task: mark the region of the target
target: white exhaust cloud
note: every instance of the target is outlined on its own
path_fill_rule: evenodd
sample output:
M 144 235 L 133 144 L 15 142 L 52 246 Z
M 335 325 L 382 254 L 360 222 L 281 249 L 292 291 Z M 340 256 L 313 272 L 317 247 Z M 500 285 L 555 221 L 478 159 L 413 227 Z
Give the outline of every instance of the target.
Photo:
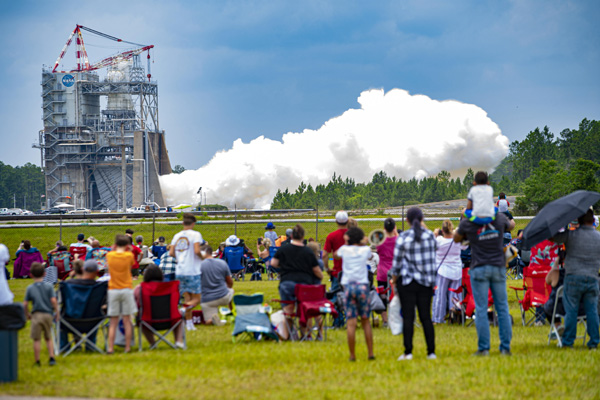
M 299 133 L 285 133 L 279 141 L 260 136 L 246 144 L 237 138 L 231 149 L 217 152 L 209 163 L 197 170 L 189 170 L 179 174 L 170 174 L 160 178 L 162 190 L 169 204 L 189 203 L 196 204 L 201 200 L 196 190 L 201 186 L 210 204 L 218 203 L 232 208 L 235 203 L 238 208 L 268 208 L 278 189 L 295 191 L 301 181 L 314 186 L 329 182 L 334 172 L 344 177 L 350 177 L 359 182 L 369 182 L 375 173 L 383 170 L 389 175 L 404 179 L 421 178 L 438 174 L 441 170 L 447 170 L 455 177 L 464 175 L 469 167 L 475 170 L 493 170 L 508 153 L 508 139 L 480 107 L 453 100 L 437 101 L 423 95 L 410 95 L 406 90 L 394 89 L 385 93 L 383 89 L 372 89 L 361 93 L 358 99 L 360 109 L 351 109 L 327 121 L 317 130 L 305 130 Z

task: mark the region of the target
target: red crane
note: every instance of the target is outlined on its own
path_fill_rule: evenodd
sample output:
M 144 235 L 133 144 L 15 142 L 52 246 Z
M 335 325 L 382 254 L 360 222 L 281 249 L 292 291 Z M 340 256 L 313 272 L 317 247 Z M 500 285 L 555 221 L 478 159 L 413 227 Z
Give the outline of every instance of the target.
M 66 72 L 68 71 L 56 71 L 59 65 L 72 41 L 73 37 L 76 36 L 76 50 L 77 68 L 68 72 L 90 71 L 106 67 L 120 62 L 129 60 L 147 50 L 147 58 L 148 62 L 147 75 L 149 82 L 151 77 L 150 68 L 150 50 L 155 46 L 151 45 L 144 45 L 123 40 L 107 34 L 79 25 L 78 24 L 70 35 L 62 51 L 57 59 L 52 72 Z M 123 52 L 113 56 L 108 57 L 94 64 L 90 64 L 84 43 L 81 30 L 87 31 L 91 33 L 113 41 L 134 45 L 140 47 L 136 49 Z

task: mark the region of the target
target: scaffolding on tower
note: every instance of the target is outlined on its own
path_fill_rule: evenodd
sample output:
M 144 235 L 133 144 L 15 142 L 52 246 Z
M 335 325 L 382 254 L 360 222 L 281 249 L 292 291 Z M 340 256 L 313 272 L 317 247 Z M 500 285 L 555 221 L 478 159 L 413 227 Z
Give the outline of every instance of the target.
M 33 146 L 40 149 L 42 166 L 46 180 L 46 198 L 48 207 L 60 202 L 72 201 L 75 207 L 121 209 L 150 203 L 165 204 L 158 180 L 159 175 L 171 173 L 164 131 L 159 129 L 158 108 L 158 84 L 152 80 L 150 51 L 154 46 L 131 42 L 76 24 L 52 68 L 42 68 L 42 102 L 44 129 L 39 132 L 39 142 Z M 82 31 L 101 39 L 116 42 L 120 45 L 134 46 L 90 64 Z M 60 70 L 74 38 L 76 68 Z M 142 66 L 140 55 L 146 51 L 147 69 Z M 98 75 L 101 70 L 107 73 L 103 76 Z

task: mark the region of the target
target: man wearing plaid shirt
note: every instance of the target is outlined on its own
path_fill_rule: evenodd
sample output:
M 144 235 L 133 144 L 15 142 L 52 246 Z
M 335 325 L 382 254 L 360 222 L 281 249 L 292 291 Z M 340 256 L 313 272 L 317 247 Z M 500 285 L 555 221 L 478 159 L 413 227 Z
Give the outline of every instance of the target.
M 166 282 L 171 281 L 175 279 L 176 266 L 177 262 L 176 258 L 171 256 L 168 250 L 170 249 L 171 245 L 169 245 L 166 252 L 161 256 L 159 268 L 162 270 L 164 279 L 162 279 Z
M 414 329 L 415 307 L 417 308 L 426 339 L 428 359 L 436 359 L 434 329 L 431 317 L 431 304 L 436 278 L 436 257 L 437 243 L 433 234 L 423 224 L 423 213 L 419 208 L 413 207 L 407 211 L 407 219 L 412 228 L 400 234 L 396 241 L 392 269 L 392 284 L 396 284 L 397 292 L 400 297 L 404 321 L 403 326 L 403 336 L 405 351 L 397 360 L 412 360 L 412 342 Z

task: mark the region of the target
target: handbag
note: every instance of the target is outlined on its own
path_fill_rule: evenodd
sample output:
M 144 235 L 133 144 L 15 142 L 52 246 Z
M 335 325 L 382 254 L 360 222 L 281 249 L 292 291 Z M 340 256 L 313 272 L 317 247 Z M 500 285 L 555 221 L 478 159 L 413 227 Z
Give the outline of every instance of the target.
M 386 310 L 386 309 L 379 295 L 376 290 L 371 290 L 369 294 L 369 307 L 371 311 L 376 312 L 382 312 Z
M 436 269 L 436 273 L 441 267 L 441 266 L 445 260 L 445 259 L 449 253 L 450 250 L 454 243 L 454 241 L 452 240 L 448 249 L 446 253 L 440 263 Z

